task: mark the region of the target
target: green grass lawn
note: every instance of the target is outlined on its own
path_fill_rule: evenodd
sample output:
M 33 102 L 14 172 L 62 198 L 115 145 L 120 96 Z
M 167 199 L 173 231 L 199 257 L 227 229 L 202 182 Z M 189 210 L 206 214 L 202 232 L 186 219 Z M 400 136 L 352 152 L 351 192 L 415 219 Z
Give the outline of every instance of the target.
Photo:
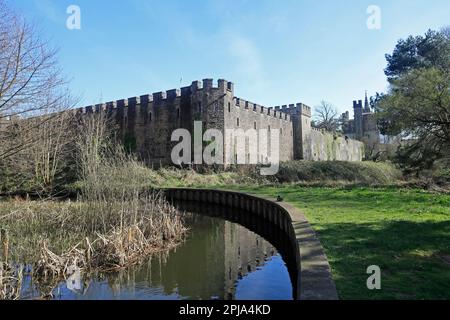
M 355 188 L 351 189 L 339 188 L 311 188 L 291 186 L 283 187 L 243 187 L 235 188 L 245 192 L 273 196 L 282 195 L 285 201 L 292 203 L 304 212 L 319 236 L 324 247 L 332 269 L 332 273 L 341 299 L 450 299 L 450 195 L 433 194 L 418 190 Z M 366 270 L 369 265 L 379 265 L 382 273 L 382 289 L 378 291 L 367 290 L 366 282 L 368 277 Z

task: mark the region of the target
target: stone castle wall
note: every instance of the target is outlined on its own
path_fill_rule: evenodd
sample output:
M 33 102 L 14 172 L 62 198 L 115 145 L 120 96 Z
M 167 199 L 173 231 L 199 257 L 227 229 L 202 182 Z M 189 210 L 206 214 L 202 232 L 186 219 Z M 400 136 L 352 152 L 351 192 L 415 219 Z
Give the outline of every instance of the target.
M 293 159 L 293 146 L 294 142 L 293 135 L 293 125 L 291 117 L 288 114 L 247 101 L 236 97 L 232 97 L 232 101 L 227 101 L 231 104 L 227 104 L 224 116 L 226 129 L 256 130 L 257 133 L 261 130 L 266 130 L 268 136 L 274 130 L 279 130 L 280 161 L 287 161 Z M 225 146 L 225 155 L 226 163 L 233 163 L 237 154 L 247 154 L 248 161 L 249 142 L 247 141 L 245 145 L 245 150 L 237 144 L 235 140 L 228 141 L 232 146 Z M 269 159 L 271 146 L 269 142 L 267 144 L 267 152 L 262 152 L 257 144 L 256 148 L 258 152 L 259 158 L 257 159 L 259 163 L 267 163 Z
M 172 142 L 171 137 L 174 130 L 184 128 L 193 134 L 194 128 L 194 121 L 201 121 L 204 125 L 204 129 L 213 128 L 223 129 L 223 92 L 231 90 L 223 80 L 218 87 L 213 87 L 213 80 L 207 79 L 202 82 L 194 81 L 191 86 L 157 93 L 110 102 L 80 109 L 81 114 L 87 114 L 101 111 L 105 112 L 116 122 L 118 134 L 128 148 L 140 155 L 148 164 L 159 165 L 165 165 L 172 164 L 171 157 L 171 151 L 178 142 Z
M 359 141 L 350 139 L 312 128 L 309 137 L 307 138 L 308 142 L 306 145 L 306 156 L 309 160 L 318 161 L 361 161 L 364 156 L 364 143 Z
M 203 131 L 210 129 L 219 129 L 224 135 L 224 161 L 226 165 L 235 162 L 237 155 L 243 156 L 249 163 L 250 143 L 246 140 L 244 147 L 234 139 L 227 140 L 225 133 L 227 129 L 257 130 L 264 129 L 268 131 L 279 130 L 280 161 L 297 160 L 339 160 L 362 161 L 362 144 L 356 141 L 339 138 L 334 139 L 331 135 L 314 131 L 311 127 L 311 108 L 301 103 L 281 107 L 269 108 L 235 97 L 233 83 L 225 80 L 219 80 L 216 86 L 211 78 L 200 81 L 194 81 L 191 86 L 106 103 L 79 109 L 77 113 L 86 114 L 97 112 L 105 112 L 117 123 L 117 135 L 123 140 L 126 147 L 140 156 L 148 165 L 172 165 L 171 156 L 172 149 L 180 142 L 171 142 L 171 136 L 174 131 L 181 128 L 186 129 L 191 133 L 193 144 L 194 130 L 194 121 L 202 121 Z M 260 152 L 258 143 L 258 163 L 267 163 L 268 159 Z M 270 151 L 270 142 L 267 147 Z M 194 153 L 194 145 L 191 152 Z

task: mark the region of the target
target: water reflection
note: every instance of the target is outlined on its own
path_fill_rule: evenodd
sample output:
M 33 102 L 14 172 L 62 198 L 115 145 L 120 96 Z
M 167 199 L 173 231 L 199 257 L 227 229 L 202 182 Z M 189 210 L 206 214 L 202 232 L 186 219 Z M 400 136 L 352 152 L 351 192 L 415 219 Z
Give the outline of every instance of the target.
M 235 208 L 231 209 L 220 205 L 200 203 L 193 201 L 183 201 L 177 200 L 172 203 L 181 210 L 191 212 L 195 212 L 204 216 L 214 217 L 218 217 L 242 226 L 269 241 L 276 248 L 281 259 L 287 268 L 290 279 L 291 287 L 291 297 L 297 300 L 297 286 L 299 278 L 299 254 L 297 244 L 291 241 L 290 237 L 283 231 L 272 223 L 244 210 L 240 210 Z
M 190 213 L 187 218 L 190 229 L 187 241 L 170 252 L 153 256 L 144 263 L 115 274 L 97 275 L 75 284 L 77 290 L 69 291 L 67 283 L 60 283 L 53 292 L 54 299 L 87 299 L 91 300 L 106 299 L 193 299 L 197 300 L 210 299 L 293 299 L 293 291 L 290 274 L 282 258 L 275 247 L 261 236 L 237 223 L 228 221 L 222 218 Z M 27 278 L 23 291 L 23 298 L 32 298 L 40 294 L 30 278 Z

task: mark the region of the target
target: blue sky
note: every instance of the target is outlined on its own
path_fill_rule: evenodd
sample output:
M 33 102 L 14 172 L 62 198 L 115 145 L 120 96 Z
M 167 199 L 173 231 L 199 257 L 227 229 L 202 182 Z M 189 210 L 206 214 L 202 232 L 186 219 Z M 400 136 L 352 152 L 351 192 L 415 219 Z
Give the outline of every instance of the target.
M 444 0 L 211 0 L 136 0 L 122 1 L 100 0 L 13 0 L 10 4 L 36 23 L 51 43 L 59 48 L 59 59 L 74 93 L 82 98 L 80 106 L 134 96 L 188 85 L 194 80 L 206 78 L 223 78 L 235 82 L 236 95 L 266 106 L 303 102 L 313 107 L 323 100 L 331 101 L 341 111 L 350 110 L 354 98 L 363 99 L 365 89 L 371 94 L 385 90 L 386 82 L 383 70 L 386 65 L 384 55 L 392 51 L 398 39 L 413 34 L 422 34 L 428 29 L 438 29 L 450 23 L 450 1 Z M 68 16 L 66 10 L 69 5 L 78 5 L 81 10 L 81 30 L 67 30 L 66 23 Z M 369 16 L 366 11 L 369 5 L 378 5 L 381 10 L 381 30 L 369 30 L 365 24 Z

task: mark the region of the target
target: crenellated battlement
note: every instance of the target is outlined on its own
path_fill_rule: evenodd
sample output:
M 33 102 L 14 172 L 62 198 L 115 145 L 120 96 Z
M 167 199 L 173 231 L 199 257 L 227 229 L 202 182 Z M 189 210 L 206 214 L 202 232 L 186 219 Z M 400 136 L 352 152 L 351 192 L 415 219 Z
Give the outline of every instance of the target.
M 291 115 L 287 113 L 284 113 L 271 107 L 267 107 L 245 100 L 238 97 L 234 97 L 234 102 L 235 106 L 249 111 L 259 113 L 263 115 L 269 116 L 287 121 L 292 122 Z
M 356 109 L 363 109 L 363 104 L 362 100 L 354 100 L 353 103 L 353 108 Z
M 106 111 L 112 111 L 117 109 L 126 108 L 144 104 L 152 104 L 163 105 L 167 103 L 172 103 L 178 99 L 185 97 L 189 97 L 193 94 L 207 90 L 217 90 L 221 93 L 234 93 L 234 83 L 220 78 L 215 84 L 213 79 L 204 79 L 201 81 L 193 81 L 190 86 L 147 94 L 126 99 L 122 99 L 118 100 L 77 109 L 77 112 L 82 114 Z M 281 119 L 292 122 L 291 116 L 295 114 L 300 114 L 311 117 L 311 108 L 301 103 L 272 107 L 266 107 L 243 99 L 238 97 L 233 97 L 235 106 L 242 108 L 242 109 Z
M 218 90 L 224 93 L 229 92 L 233 93 L 234 89 L 234 84 L 224 79 L 219 79 L 215 84 L 213 79 L 204 79 L 201 81 L 193 81 L 191 85 L 185 87 L 147 94 L 135 97 L 131 97 L 127 99 L 123 99 L 95 105 L 86 106 L 75 110 L 74 112 L 84 114 L 112 110 L 119 108 L 126 108 L 130 106 L 134 106 L 146 103 L 146 104 L 155 103 L 161 104 L 173 102 L 175 100 L 184 97 L 189 97 L 194 93 L 205 90 Z
M 311 117 L 312 115 L 311 107 L 308 106 L 302 103 L 295 103 L 297 104 L 292 104 L 279 106 L 275 106 L 275 110 L 283 112 L 292 115 L 302 115 L 307 117 Z

